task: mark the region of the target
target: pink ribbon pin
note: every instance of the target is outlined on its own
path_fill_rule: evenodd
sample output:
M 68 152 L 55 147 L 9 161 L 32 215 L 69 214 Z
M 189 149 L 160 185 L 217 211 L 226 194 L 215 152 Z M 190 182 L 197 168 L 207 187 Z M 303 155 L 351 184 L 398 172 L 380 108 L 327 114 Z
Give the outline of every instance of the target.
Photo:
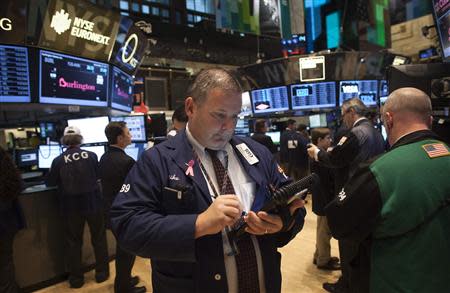
M 193 167 L 195 162 L 193 161 L 195 160 L 190 160 L 188 164 L 186 164 L 188 167 L 185 174 L 188 175 L 192 176 L 192 177 L 194 176 Z

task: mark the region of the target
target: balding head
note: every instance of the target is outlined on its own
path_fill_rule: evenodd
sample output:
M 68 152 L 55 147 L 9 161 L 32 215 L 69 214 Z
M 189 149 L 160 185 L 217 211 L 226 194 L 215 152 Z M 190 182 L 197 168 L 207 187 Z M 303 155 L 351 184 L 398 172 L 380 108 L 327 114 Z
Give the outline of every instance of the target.
M 422 91 L 418 89 L 410 87 L 404 87 L 396 90 L 390 94 L 384 105 L 382 110 L 383 114 L 387 112 L 396 113 L 403 113 L 409 115 L 413 115 L 417 119 L 421 120 L 427 124 L 432 113 L 432 108 L 430 99 L 428 95 Z
M 382 109 L 382 114 L 384 125 L 388 134 L 389 140 L 391 145 L 404 135 L 420 130 L 430 129 L 432 121 L 432 110 L 430 98 L 426 93 L 418 89 L 410 87 L 404 87 L 396 90 L 389 95 Z

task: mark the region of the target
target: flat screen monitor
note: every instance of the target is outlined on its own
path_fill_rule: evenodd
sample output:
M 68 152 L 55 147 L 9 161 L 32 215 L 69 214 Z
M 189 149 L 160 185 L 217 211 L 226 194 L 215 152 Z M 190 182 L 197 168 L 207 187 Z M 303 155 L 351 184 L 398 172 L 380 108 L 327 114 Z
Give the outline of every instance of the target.
M 147 148 L 147 143 L 132 143 L 124 149 L 125 153 L 131 157 L 136 161 L 137 161 L 142 154 Z
M 250 92 L 247 91 L 242 93 L 242 101 L 241 112 L 239 115 L 240 117 L 249 116 L 252 114 L 252 109 L 251 105 Z
M 109 118 L 106 116 L 99 116 L 101 117 L 96 117 L 77 119 L 71 119 L 67 120 L 69 126 L 75 126 L 79 128 L 82 136 L 83 136 L 83 143 L 87 144 L 90 143 L 97 143 L 108 142 L 104 131 L 109 122 Z
M 38 151 L 38 167 L 41 169 L 49 169 L 54 159 L 59 156 L 62 152 L 62 148 L 58 145 L 40 145 Z
M 39 86 L 39 93 L 40 103 L 77 105 L 86 106 L 108 106 L 108 92 L 109 66 L 104 63 L 62 54 L 40 50 L 40 57 Z
M 249 124 L 248 120 L 240 119 L 238 119 L 236 124 L 235 131 L 235 135 L 240 136 L 249 136 L 250 133 Z
M 321 114 L 310 115 L 309 118 L 309 124 L 310 128 L 325 127 L 327 127 L 327 118 L 325 113 L 323 113 Z
M 37 150 L 35 149 L 24 149 L 20 150 L 16 150 L 16 158 L 17 166 L 20 167 L 25 167 L 30 166 L 37 165 L 38 160 L 37 157 Z
M 28 103 L 31 101 L 29 72 L 28 65 L 28 52 L 26 47 L 0 45 L 0 103 Z
M 101 158 L 105 152 L 105 148 L 102 144 L 101 146 L 84 146 L 80 148 L 83 150 L 85 150 L 90 151 L 96 154 L 97 156 L 98 161 L 100 161 Z
M 132 110 L 133 102 L 133 76 L 129 75 L 117 68 L 113 66 L 112 75 L 111 103 L 111 107 L 115 109 L 129 112 Z
M 433 0 L 433 14 L 435 21 L 437 31 L 442 49 L 442 57 L 444 61 L 450 61 L 450 2 L 448 1 Z
M 364 104 L 369 107 L 372 106 L 376 106 L 377 104 L 378 84 L 378 80 L 353 80 L 349 81 L 340 81 L 339 88 L 339 106 L 345 101 L 355 97 L 361 99 Z
M 291 102 L 293 110 L 308 110 L 322 108 L 332 108 L 336 106 L 336 82 L 319 82 L 317 83 L 309 83 L 290 85 L 291 93 Z
M 286 86 L 281 86 L 279 87 L 275 87 L 255 90 L 251 91 L 252 107 L 254 114 L 268 114 L 272 113 L 283 112 L 289 110 L 288 94 Z
M 280 138 L 281 132 L 277 131 L 273 132 L 266 132 L 266 135 L 270 136 L 274 144 L 280 144 Z
M 146 132 L 146 126 L 145 122 L 146 118 L 145 115 L 137 115 L 133 116 L 125 116 L 111 117 L 111 121 L 123 121 L 126 123 L 129 130 L 131 134 L 133 143 L 134 142 L 145 142 L 147 141 Z
M 380 103 L 382 106 L 385 102 L 389 94 L 389 90 L 387 81 L 385 80 L 380 80 L 379 83 L 379 95 Z
M 52 138 L 56 138 L 56 128 L 54 123 L 48 122 L 40 122 L 39 124 L 40 132 L 40 136 L 41 138 L 45 138 L 49 137 Z

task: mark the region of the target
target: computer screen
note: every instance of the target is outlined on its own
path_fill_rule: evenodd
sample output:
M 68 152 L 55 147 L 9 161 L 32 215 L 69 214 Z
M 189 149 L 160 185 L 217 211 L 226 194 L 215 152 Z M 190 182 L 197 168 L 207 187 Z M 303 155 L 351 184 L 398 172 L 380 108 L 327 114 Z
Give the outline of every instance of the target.
M 62 148 L 58 145 L 40 145 L 38 151 L 38 167 L 41 169 L 49 169 L 54 159 L 59 156 L 62 152 Z
M 24 167 L 28 166 L 37 165 L 38 160 L 37 159 L 37 150 L 35 149 L 17 149 L 16 152 L 16 162 L 18 167 Z
M 295 84 L 290 86 L 291 92 L 291 102 L 293 110 L 308 110 L 320 108 L 332 108 L 336 106 L 336 82 L 319 82 L 315 83 Z
M 105 148 L 102 144 L 101 146 L 84 146 L 80 148 L 83 150 L 85 150 L 90 151 L 96 154 L 99 162 L 102 156 L 105 152 Z
M 104 63 L 62 54 L 40 50 L 39 95 L 40 103 L 63 104 L 89 106 L 108 106 L 108 92 L 109 66 Z
M 345 101 L 355 97 L 361 99 L 363 103 L 367 106 L 376 106 L 377 104 L 378 84 L 378 80 L 354 80 L 350 81 L 340 81 L 339 88 L 339 106 Z
M 39 123 L 40 131 L 40 136 L 41 138 L 45 138 L 49 137 L 52 138 L 56 138 L 56 128 L 54 123 L 48 122 L 41 122 Z
M 402 56 L 396 55 L 393 60 L 392 63 L 393 66 L 403 65 L 407 63 L 408 62 L 408 58 L 404 56 Z
M 101 117 L 96 117 L 76 119 L 71 119 L 67 120 L 69 126 L 75 126 L 79 128 L 82 136 L 83 136 L 83 144 L 93 143 L 97 143 L 108 142 L 104 131 L 109 122 L 109 118 L 106 116 L 99 116 Z
M 236 124 L 235 131 L 235 135 L 240 136 L 249 136 L 250 133 L 249 124 L 248 120 L 240 119 L 238 119 Z
M 379 95 L 380 103 L 382 106 L 385 102 L 389 94 L 389 90 L 387 81 L 385 80 L 380 80 L 379 83 Z
M 129 112 L 132 110 L 133 102 L 133 77 L 129 75 L 117 68 L 113 66 L 112 75 L 111 103 L 111 107 L 115 109 Z
M 147 143 L 132 143 L 124 149 L 125 153 L 131 157 L 136 161 L 137 161 L 142 154 L 147 148 Z
M 327 127 L 327 117 L 325 113 L 323 113 L 321 114 L 310 115 L 309 118 L 309 124 L 310 128 L 325 127 Z
M 266 132 L 266 135 L 270 136 L 274 144 L 280 144 L 280 138 L 281 132 L 277 131 L 275 132 Z
M 289 110 L 288 94 L 286 85 L 279 87 L 275 87 L 255 90 L 251 91 L 252 105 L 253 112 L 256 114 L 266 114 L 286 111 Z
M 250 116 L 252 113 L 251 101 L 250 96 L 250 92 L 247 91 L 242 93 L 242 100 L 241 113 L 238 115 L 241 117 L 246 116 Z
M 450 2 L 448 1 L 433 0 L 433 14 L 435 21 L 437 31 L 442 49 L 442 59 L 445 61 L 450 61 Z
M 129 130 L 132 136 L 132 141 L 135 142 L 147 142 L 145 121 L 146 119 L 145 115 L 134 115 L 132 116 L 125 116 L 111 117 L 111 121 L 123 121 L 126 123 Z
M 6 102 L 21 103 L 28 103 L 31 101 L 29 71 L 28 68 L 28 52 L 26 47 L 0 45 L 0 103 Z

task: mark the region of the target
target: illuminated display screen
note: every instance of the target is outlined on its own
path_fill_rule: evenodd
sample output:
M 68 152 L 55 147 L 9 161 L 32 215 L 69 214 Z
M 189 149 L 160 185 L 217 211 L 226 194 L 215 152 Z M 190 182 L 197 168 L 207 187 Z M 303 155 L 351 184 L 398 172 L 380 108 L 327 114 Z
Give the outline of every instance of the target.
M 104 131 L 106 127 L 109 123 L 109 118 L 106 116 L 100 116 L 102 117 L 97 117 L 77 119 L 73 119 L 67 120 L 68 126 L 76 126 L 80 131 L 83 138 L 83 143 L 87 144 L 88 143 L 95 143 L 108 142 Z
M 40 103 L 62 104 L 92 106 L 108 106 L 108 89 L 109 67 L 107 64 L 71 56 L 45 51 L 40 51 L 40 70 L 39 81 Z
M 335 82 L 322 82 L 318 83 L 301 84 L 291 85 L 291 94 L 292 110 L 304 110 L 322 108 L 328 108 L 336 106 L 336 87 Z
M 339 92 L 339 106 L 345 101 L 355 97 L 361 99 L 366 106 L 376 106 L 377 104 L 378 84 L 378 80 L 356 80 L 352 81 L 340 81 Z
M 389 90 L 388 85 L 386 80 L 380 80 L 379 85 L 380 83 L 380 89 L 379 93 L 380 101 L 381 104 L 384 104 L 389 94 Z
M 40 145 L 38 151 L 38 167 L 41 169 L 49 169 L 54 159 L 59 156 L 62 152 L 62 148 L 58 145 Z
M 242 93 L 242 99 L 241 114 L 240 112 L 239 116 L 248 116 L 252 114 L 251 101 L 250 97 L 250 93 L 248 91 Z
M 433 0 L 433 8 L 436 24 L 436 26 L 440 40 L 442 48 L 442 56 L 445 61 L 450 61 L 450 1 L 445 1 Z
M 26 48 L 14 46 L 6 46 L 0 45 L 0 102 L 30 102 L 30 87 L 28 65 L 28 53 Z
M 132 110 L 133 102 L 133 78 L 119 69 L 114 67 L 112 71 L 112 80 L 111 103 L 111 107 L 115 109 L 126 111 L 130 112 Z
M 137 115 L 133 116 L 127 116 L 111 117 L 111 121 L 124 121 L 127 125 L 132 137 L 132 141 L 137 142 L 146 142 L 146 136 L 145 119 L 146 119 L 144 115 Z
M 253 113 L 257 114 L 263 114 L 270 113 L 281 112 L 289 110 L 288 94 L 286 85 L 285 86 L 277 87 L 262 89 L 254 90 L 251 92 Z

